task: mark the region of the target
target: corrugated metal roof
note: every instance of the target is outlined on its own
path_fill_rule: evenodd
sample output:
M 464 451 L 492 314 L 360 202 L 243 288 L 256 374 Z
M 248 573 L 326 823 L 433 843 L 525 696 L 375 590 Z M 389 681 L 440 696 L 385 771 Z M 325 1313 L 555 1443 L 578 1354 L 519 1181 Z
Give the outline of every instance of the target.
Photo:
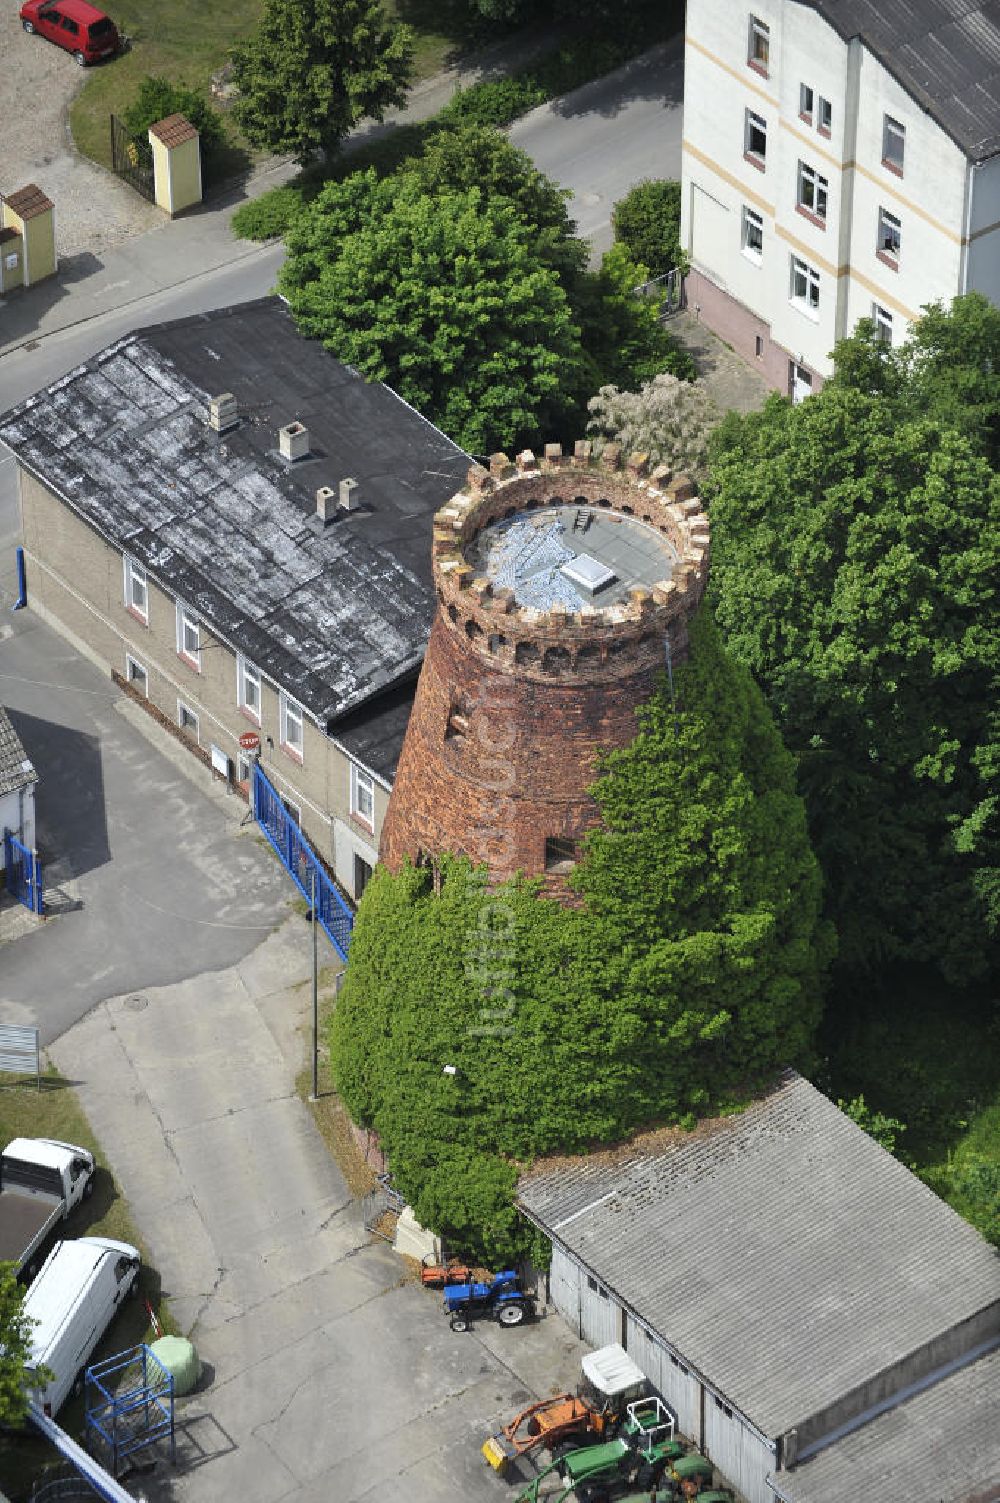
M 847 1499 L 903 1500 L 907 1503 L 992 1503 L 1000 1497 L 1000 1350 L 964 1368 L 855 1431 L 795 1469 L 775 1475 L 777 1495 L 788 1503 L 843 1503 Z
M 845 40 L 858 36 L 923 109 L 928 112 L 974 163 L 1000 153 L 1000 0 L 806 0 Z
M 0 706 L 0 796 L 37 782 L 37 774 L 23 747 L 6 709 Z
M 517 1196 L 522 1207 L 674 1348 L 767 1436 L 775 1438 L 977 1311 L 1000 1302 L 1000 1266 L 995 1253 L 974 1230 L 804 1079 L 789 1071 L 772 1092 L 737 1115 L 677 1136 L 658 1148 L 540 1164 L 522 1178 Z

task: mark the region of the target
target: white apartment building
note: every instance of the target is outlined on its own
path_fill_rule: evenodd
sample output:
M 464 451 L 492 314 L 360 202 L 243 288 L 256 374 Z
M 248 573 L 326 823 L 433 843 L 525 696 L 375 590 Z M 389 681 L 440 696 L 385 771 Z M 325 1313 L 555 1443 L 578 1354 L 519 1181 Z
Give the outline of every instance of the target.
M 801 400 L 832 373 L 832 347 L 864 317 L 872 317 L 885 339 L 899 343 L 925 304 L 977 289 L 1000 304 L 1000 0 L 745 0 L 687 0 L 681 240 L 691 260 L 686 298 L 705 323 L 760 369 L 771 385 Z

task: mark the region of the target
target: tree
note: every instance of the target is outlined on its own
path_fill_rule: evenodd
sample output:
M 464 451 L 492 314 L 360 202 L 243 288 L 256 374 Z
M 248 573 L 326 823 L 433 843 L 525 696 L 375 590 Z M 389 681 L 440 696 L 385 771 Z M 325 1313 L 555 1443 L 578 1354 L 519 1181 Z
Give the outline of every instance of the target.
M 582 342 L 592 373 L 587 387 L 590 393 L 605 383 L 633 389 L 663 371 L 685 380 L 694 380 L 695 368 L 690 354 L 677 344 L 660 322 L 660 298 L 637 295 L 636 289 L 649 279 L 648 268 L 634 261 L 625 245 L 615 244 L 603 257 L 599 271 L 581 276 L 574 289 L 574 305 L 582 330 Z
M 24 1384 L 24 1368 L 31 1355 L 30 1321 L 23 1311 L 23 1290 L 17 1281 L 14 1264 L 0 1262 L 0 1424 L 18 1427 L 23 1421 L 27 1411 L 27 1396 Z
M 876 1110 L 872 1110 L 866 1103 L 864 1095 L 860 1094 L 849 1101 L 838 1099 L 837 1104 L 839 1109 L 889 1153 L 895 1154 L 898 1137 L 906 1131 L 906 1124 L 899 1119 Z
M 365 117 L 381 120 L 387 107 L 404 104 L 412 59 L 410 30 L 386 19 L 378 0 L 266 0 L 262 19 L 253 38 L 233 50 L 233 81 L 240 93 L 234 105 L 234 116 L 252 145 L 274 152 L 290 152 L 303 165 L 319 152 L 332 155 L 355 125 Z
M 682 380 L 668 373 L 660 373 L 636 392 L 624 392 L 612 385 L 602 387 L 587 405 L 590 415 L 588 431 L 621 445 L 626 453 L 647 452 L 655 464 L 662 463 L 699 477 L 706 468 L 710 434 L 721 416 L 703 382 Z
M 226 142 L 226 133 L 222 118 L 199 91 L 181 83 L 174 83 L 163 77 L 146 75 L 140 83 L 137 97 L 124 113 L 123 122 L 130 134 L 138 139 L 138 148 L 144 159 L 152 161 L 147 135 L 149 126 L 175 113 L 181 114 L 198 130 L 203 163 Z
M 705 613 L 692 624 L 691 658 L 640 712 L 640 731 L 632 746 L 607 756 L 594 791 L 605 824 L 589 838 L 575 878 L 582 906 L 569 909 L 538 895 L 538 883 L 515 881 L 494 889 L 464 858 L 445 858 L 437 890 L 426 870 L 376 871 L 360 904 L 347 975 L 330 1029 L 334 1080 L 354 1118 L 378 1130 L 396 1180 L 420 1218 L 469 1253 L 489 1260 L 511 1256 L 526 1245 L 511 1202 L 519 1163 L 540 1154 L 617 1140 L 652 1120 L 672 1121 L 745 1096 L 779 1064 L 808 1061 L 833 937 L 819 918 L 821 878 L 808 844 L 792 763 L 748 674 L 726 659 Z
M 678 181 L 648 179 L 639 183 L 613 206 L 612 224 L 616 240 L 624 244 L 635 261 L 647 267 L 651 277 L 658 277 L 682 265 L 683 257 L 680 241 L 681 186 Z
M 1000 482 L 971 440 L 933 417 L 907 416 L 901 402 L 835 382 L 799 407 L 773 397 L 761 412 L 730 424 L 713 457 L 708 495 L 713 527 L 713 586 L 719 623 L 729 648 L 762 684 L 788 745 L 798 759 L 813 841 L 825 874 L 830 913 L 840 934 L 842 960 L 856 976 L 899 961 L 935 966 L 948 981 L 967 985 L 996 961 L 1000 914 Z
M 559 277 L 536 253 L 533 234 L 504 199 L 487 200 L 477 188 L 429 196 L 418 178 L 406 172 L 379 182 L 372 171 L 327 186 L 297 219 L 288 236 L 288 257 L 279 280 L 299 327 L 370 377 L 385 381 L 466 449 L 482 455 L 529 432 L 559 431 L 569 392 L 576 396 L 582 364 L 577 327 Z

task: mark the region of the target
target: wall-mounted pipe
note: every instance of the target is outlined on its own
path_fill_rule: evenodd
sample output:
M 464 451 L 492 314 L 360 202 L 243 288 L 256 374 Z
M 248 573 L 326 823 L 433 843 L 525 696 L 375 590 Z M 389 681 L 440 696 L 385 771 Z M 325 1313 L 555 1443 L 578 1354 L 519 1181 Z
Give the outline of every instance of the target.
M 24 549 L 19 545 L 16 549 L 16 560 L 18 595 L 13 607 L 15 611 L 24 608 L 27 603 L 27 594 L 25 564 Z

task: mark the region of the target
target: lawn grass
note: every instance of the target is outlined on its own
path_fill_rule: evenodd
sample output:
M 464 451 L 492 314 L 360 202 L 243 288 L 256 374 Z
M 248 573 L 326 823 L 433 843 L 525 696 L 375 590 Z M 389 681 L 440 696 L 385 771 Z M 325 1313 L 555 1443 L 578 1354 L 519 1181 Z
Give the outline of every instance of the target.
M 145 1249 L 132 1222 L 128 1206 L 112 1177 L 105 1158 L 72 1087 L 53 1070 L 42 1077 L 42 1087 L 11 1083 L 9 1077 L 0 1076 L 0 1145 L 17 1136 L 48 1137 L 85 1146 L 94 1153 L 98 1166 L 93 1194 L 72 1212 L 60 1229 L 60 1238 L 101 1235 L 136 1245 L 143 1256 L 138 1298 L 127 1300 L 91 1360 L 96 1361 L 153 1338 L 144 1302 L 148 1300 L 166 1332 L 177 1331 L 168 1311 L 161 1303 L 160 1276 L 149 1264 Z M 5 1492 L 14 1500 L 26 1494 L 46 1464 L 53 1462 L 53 1449 L 30 1430 L 23 1433 L 0 1432 L 0 1474 Z M 58 1416 L 59 1423 L 76 1438 L 82 1436 L 85 1404 L 82 1396 L 68 1401 Z

